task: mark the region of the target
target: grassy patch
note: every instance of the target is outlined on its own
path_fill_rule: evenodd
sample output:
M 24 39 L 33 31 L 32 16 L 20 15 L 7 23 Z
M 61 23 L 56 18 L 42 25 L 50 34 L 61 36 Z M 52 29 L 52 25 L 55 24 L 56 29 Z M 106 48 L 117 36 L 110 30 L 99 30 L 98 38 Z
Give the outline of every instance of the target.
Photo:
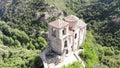
M 75 62 L 71 64 L 70 65 L 62 67 L 63 68 L 82 68 L 82 66 L 81 62 Z

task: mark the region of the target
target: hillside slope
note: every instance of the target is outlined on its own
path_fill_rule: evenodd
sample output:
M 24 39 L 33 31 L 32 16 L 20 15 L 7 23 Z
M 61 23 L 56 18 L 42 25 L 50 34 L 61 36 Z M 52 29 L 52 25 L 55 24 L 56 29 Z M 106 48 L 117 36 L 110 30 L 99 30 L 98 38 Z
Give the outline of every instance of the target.
M 91 31 L 94 36 L 95 40 L 90 43 L 89 40 L 85 43 L 86 45 L 85 49 L 88 50 L 89 46 L 87 45 L 91 45 L 90 49 L 91 48 L 96 49 L 95 55 L 88 53 L 90 52 L 85 52 L 83 55 L 83 59 L 87 62 L 88 68 L 90 67 L 94 68 L 99 67 L 107 67 L 111 68 L 116 67 L 116 68 L 120 67 L 120 47 L 120 27 L 119 29 L 120 21 L 119 22 L 120 14 L 120 0 L 0 0 L 0 44 L 1 44 L 8 47 L 4 50 L 8 52 L 6 52 L 0 51 L 1 56 L 0 58 L 1 64 L 0 62 L 1 67 L 4 67 L 7 63 L 10 68 L 17 66 L 15 65 L 17 65 L 21 67 L 22 68 L 23 66 L 26 68 L 30 67 L 31 68 L 35 68 L 34 63 L 28 64 L 35 61 L 35 64 L 38 68 L 41 63 L 41 62 L 36 61 L 38 58 L 36 59 L 34 58 L 42 51 L 43 51 L 46 46 L 47 42 L 47 34 L 48 27 L 47 23 L 56 19 L 61 18 L 67 15 L 72 14 L 78 16 L 78 17 L 83 19 L 88 25 L 88 31 Z M 16 59 L 20 59 L 21 62 L 14 65 L 12 65 L 16 62 L 10 60 L 15 59 L 14 56 L 20 56 Z M 31 55 L 27 55 L 25 59 L 22 55 L 27 53 L 31 53 L 33 54 Z M 94 64 L 94 61 L 98 62 L 95 66 L 95 67 L 90 63 L 93 62 Z M 92 57 L 96 57 L 97 59 L 92 58 Z M 1 49 L 5 49 L 2 47 L 0 47 Z M 36 52 L 34 56 L 33 52 Z M 7 61 L 11 61 L 8 64 Z M 92 46 L 92 44 L 95 45 L 95 46 Z M 27 58 L 31 58 L 32 59 L 27 59 Z M 23 48 L 23 52 L 21 51 Z M 97 48 L 95 48 L 96 45 Z M 12 54 L 13 57 L 11 57 Z M 20 48 L 21 50 L 18 49 Z

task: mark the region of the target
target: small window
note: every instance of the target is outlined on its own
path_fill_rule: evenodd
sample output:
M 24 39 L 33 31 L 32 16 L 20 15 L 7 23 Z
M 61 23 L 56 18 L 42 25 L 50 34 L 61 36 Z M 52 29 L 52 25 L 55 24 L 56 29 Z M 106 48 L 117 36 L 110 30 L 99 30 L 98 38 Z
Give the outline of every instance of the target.
M 67 47 L 67 41 L 64 42 L 64 47 Z
M 62 34 L 65 35 L 66 33 L 66 29 L 65 27 L 62 31 Z
M 77 34 L 75 34 L 75 40 L 77 38 Z
M 65 35 L 65 31 L 63 30 L 62 29 L 62 34 Z
M 56 29 L 52 28 L 52 36 L 56 37 Z

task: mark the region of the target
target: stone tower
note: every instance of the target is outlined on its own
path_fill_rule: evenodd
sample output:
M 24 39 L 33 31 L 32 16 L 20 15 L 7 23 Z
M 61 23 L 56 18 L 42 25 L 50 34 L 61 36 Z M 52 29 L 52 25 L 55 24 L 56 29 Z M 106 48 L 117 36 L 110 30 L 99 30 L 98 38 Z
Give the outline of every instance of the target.
M 81 20 L 77 17 L 73 15 L 70 15 L 64 18 L 64 20 L 60 19 L 59 19 L 49 23 L 49 33 L 48 35 L 50 46 L 54 52 L 55 52 L 61 55 L 62 54 L 67 54 L 71 52 L 72 51 L 73 51 L 77 50 L 84 40 L 84 38 L 86 34 L 86 24 Z
M 66 48 L 67 48 L 69 44 L 69 41 L 67 41 L 68 39 L 68 33 L 69 25 L 67 24 L 70 24 L 60 19 L 57 20 L 50 23 L 49 24 L 49 32 L 48 37 L 50 42 L 49 42 L 51 47 L 53 51 L 57 52 L 58 54 L 62 54 L 66 46 Z M 67 50 L 67 52 L 68 52 L 68 51 Z
M 41 54 L 40 56 L 42 59 L 44 66 L 44 68 L 60 68 L 64 65 L 62 64 L 66 65 L 75 61 L 81 61 L 80 57 L 78 56 L 78 52 L 79 52 L 82 50 L 78 48 L 81 46 L 85 39 L 86 32 L 86 28 L 87 24 L 85 24 L 85 22 L 81 20 L 77 17 L 73 15 L 70 15 L 68 16 L 63 19 L 58 19 L 49 23 L 48 26 L 49 26 L 48 31 L 49 31 L 48 34 L 49 43 L 46 48 Z M 85 68 L 85 66 L 83 62 L 82 63 L 84 67 Z M 68 63 L 68 59 L 70 59 L 69 61 Z M 75 59 L 72 59 L 73 58 Z

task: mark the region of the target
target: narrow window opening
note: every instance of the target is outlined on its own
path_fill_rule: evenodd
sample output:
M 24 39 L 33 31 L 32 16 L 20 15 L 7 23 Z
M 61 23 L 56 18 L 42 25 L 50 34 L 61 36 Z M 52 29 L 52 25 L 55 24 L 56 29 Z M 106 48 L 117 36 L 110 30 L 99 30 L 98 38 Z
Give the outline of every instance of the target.
M 66 29 L 65 27 L 62 31 L 62 34 L 65 35 L 66 33 Z
M 67 41 L 64 42 L 64 47 L 67 47 Z
M 52 36 L 56 37 L 56 29 L 52 28 Z
M 68 54 L 68 50 L 66 50 L 66 54 Z
M 63 35 L 65 35 L 65 31 L 64 30 L 62 31 Z
M 75 40 L 77 38 L 77 34 L 75 34 Z

